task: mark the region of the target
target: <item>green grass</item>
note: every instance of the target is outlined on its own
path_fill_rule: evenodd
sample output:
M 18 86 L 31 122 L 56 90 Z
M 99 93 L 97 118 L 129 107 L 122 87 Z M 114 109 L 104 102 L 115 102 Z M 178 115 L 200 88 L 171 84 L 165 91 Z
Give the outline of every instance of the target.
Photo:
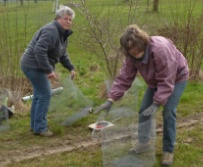
M 54 138 L 47 139 L 35 136 L 29 131 L 29 112 L 23 113 L 17 112 L 14 117 L 10 120 L 10 130 L 0 134 L 0 155 L 11 151 L 30 149 L 40 147 L 44 148 L 62 144 L 68 140 L 72 143 L 77 143 L 89 138 L 91 133 L 87 126 L 98 119 L 96 115 L 90 115 L 76 123 L 70 127 L 61 126 L 55 119 L 56 115 L 50 112 L 48 116 L 49 120 L 49 127 L 55 134 Z M 55 17 L 51 10 L 52 2 L 39 2 L 36 4 L 32 2 L 26 3 L 22 7 L 11 4 L 5 8 L 0 3 L 0 32 L 3 39 L 10 38 L 9 47 L 13 49 L 13 54 L 19 59 L 22 53 L 35 32 L 43 25 L 51 21 Z M 68 51 L 71 59 L 76 68 L 77 76 L 75 83 L 85 96 L 90 99 L 95 107 L 105 101 L 105 99 L 101 99 L 100 94 L 104 80 L 108 79 L 105 74 L 98 57 L 90 53 L 84 48 L 78 46 L 82 32 L 76 27 L 85 24 L 83 17 L 76 10 L 76 16 L 73 28 L 74 34 L 70 37 Z M 7 166 L 18 167 L 64 167 L 89 167 L 102 166 L 102 156 L 101 147 L 96 146 L 81 150 L 82 149 L 69 153 L 64 153 L 27 160 L 17 163 L 13 163 Z M 174 167 L 201 167 L 203 162 L 202 158 L 203 152 L 202 146 L 203 136 L 203 130 L 202 125 L 198 124 L 190 129 L 178 129 L 175 162 Z M 135 22 L 143 25 L 145 29 L 149 30 L 151 34 L 156 35 L 156 30 L 163 26 L 164 22 L 169 22 L 175 15 L 170 14 L 170 10 L 176 8 L 175 12 L 185 12 L 183 1 L 178 1 L 179 5 L 175 6 L 176 0 L 165 0 L 160 2 L 160 13 L 145 13 L 146 7 L 144 1 L 140 6 L 138 15 Z M 186 117 L 191 117 L 195 114 L 202 113 L 203 86 L 203 82 L 189 82 L 187 87 L 180 101 L 177 114 L 177 120 Z M 115 1 L 105 0 L 106 1 L 92 0 L 88 4 L 93 12 L 100 12 L 99 17 L 105 17 L 109 15 L 115 7 L 114 5 Z M 120 0 L 117 9 L 122 15 L 122 22 L 124 28 L 127 23 L 126 21 L 128 10 L 127 4 Z M 156 157 L 157 159 L 155 167 L 160 167 L 161 142 L 161 134 L 157 138 L 157 152 Z M 143 96 L 146 85 L 138 87 L 138 109 Z M 194 13 L 197 17 L 202 11 L 202 1 L 198 0 Z M 57 70 L 64 75 L 68 75 L 68 72 L 59 65 L 57 65 Z M 157 124 L 161 124 L 161 112 L 157 113 Z M 8 66 L 6 59 L 0 63 Z M 90 66 L 97 66 L 98 68 L 92 71 Z M 7 28 L 6 31 L 3 31 L 3 22 Z M 116 17 L 114 21 L 116 27 L 118 23 Z M 66 4 L 69 2 L 64 0 L 60 2 Z M 15 65 L 19 68 L 18 61 Z M 68 111 L 70 115 L 74 111 Z M 187 143 L 188 139 L 191 139 L 191 142 Z M 19 50 L 16 51 L 16 46 L 18 46 Z M 5 23 L 5 17 L 8 22 Z M 24 20 L 27 20 L 26 25 Z M 7 51 L 7 56 L 10 54 Z M 27 10 L 29 6 L 29 12 Z
M 190 82 L 192 83 L 189 83 L 180 101 L 181 105 L 180 105 L 178 114 L 181 116 L 186 116 L 190 114 L 197 113 L 201 113 L 202 111 L 202 109 L 201 104 L 202 104 L 201 100 L 197 100 L 197 99 L 201 99 L 202 93 L 201 93 L 203 90 L 202 83 L 194 82 Z
M 29 130 L 29 113 L 24 114 L 18 114 L 13 117 L 10 121 L 10 130 L 7 132 L 1 134 L 0 139 L 1 140 L 0 147 L 0 153 L 2 154 L 5 152 L 15 150 L 24 150 L 29 148 L 40 147 L 51 147 L 59 143 L 63 144 L 68 138 L 72 143 L 76 143 L 82 141 L 86 138 L 87 140 L 90 136 L 90 132 L 87 126 L 91 123 L 95 121 L 98 117 L 91 115 L 76 123 L 70 127 L 66 127 L 62 126 L 56 122 L 52 116 L 52 113 L 49 114 L 49 121 L 50 129 L 56 134 L 54 138 L 46 139 L 36 136 L 34 137 L 32 133 Z M 29 165 L 29 167 L 39 166 L 67 166 L 65 165 L 76 167 L 81 165 L 90 167 L 97 166 L 101 166 L 102 162 L 102 155 L 100 146 L 93 148 L 87 148 L 87 150 L 79 150 L 72 153 L 64 153 L 23 161 L 19 163 L 14 163 L 10 166 L 18 167 Z M 195 166 L 200 167 L 202 162 L 201 156 L 203 152 L 202 147 L 201 149 L 203 138 L 203 129 L 201 124 L 198 124 L 193 127 L 189 129 L 178 129 L 177 138 L 176 150 L 175 151 L 176 155 L 174 167 L 190 167 L 190 164 L 194 164 Z M 201 83 L 196 83 L 190 82 L 188 85 L 182 97 L 180 104 L 178 108 L 178 115 L 177 120 L 178 120 L 187 116 L 191 116 L 196 113 L 202 113 L 201 106 L 201 100 L 198 104 L 198 99 L 202 99 L 203 97 L 201 92 L 203 84 Z M 161 146 L 161 135 L 158 135 L 157 140 L 157 161 L 155 167 L 159 167 L 160 162 Z M 144 87 L 140 87 L 141 89 L 139 92 L 139 102 L 143 94 Z M 160 111 L 157 113 L 158 121 L 161 116 Z M 194 99 L 189 98 L 187 97 L 192 95 L 190 94 L 195 95 Z M 187 138 L 192 138 L 189 144 Z M 87 159 L 85 162 L 83 158 Z
M 28 167 L 26 166 L 33 167 L 42 167 L 46 166 L 53 167 L 57 166 L 58 167 L 64 167 L 68 166 L 73 167 L 81 167 L 79 166 L 89 167 L 102 166 L 102 155 L 101 148 L 97 146 L 96 147 L 92 147 L 72 152 L 73 153 L 66 153 L 66 152 L 59 154 L 47 156 L 41 156 L 41 158 L 34 158 L 30 160 L 26 160 L 19 163 L 14 163 L 10 165 L 7 166 L 9 167 Z M 203 141 L 203 134 L 198 132 L 203 132 L 203 130 L 202 125 L 199 124 L 187 130 L 178 130 L 177 141 L 175 152 L 175 162 L 173 166 L 171 167 L 192 167 L 190 166 L 201 167 L 202 165 L 202 157 L 203 151 L 201 145 L 202 147 Z M 154 167 L 160 167 L 161 151 L 160 145 L 161 141 L 161 136 L 159 135 L 157 139 L 157 144 L 156 163 Z

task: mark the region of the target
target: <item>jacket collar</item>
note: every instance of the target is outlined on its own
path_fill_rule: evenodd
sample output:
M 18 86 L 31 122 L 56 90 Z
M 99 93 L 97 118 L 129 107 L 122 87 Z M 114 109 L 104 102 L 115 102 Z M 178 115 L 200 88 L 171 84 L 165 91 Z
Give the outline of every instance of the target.
M 147 64 L 149 59 L 149 45 L 148 44 L 145 50 L 144 55 L 144 56 L 141 62 L 144 64 Z
M 65 41 L 73 32 L 74 31 L 69 30 L 65 30 L 64 34 L 63 35 Z
M 142 58 L 137 59 L 134 57 L 129 55 L 132 59 L 138 62 L 140 62 L 144 64 L 147 64 L 149 59 L 149 45 L 147 45 L 147 46 L 144 53 Z
M 74 32 L 70 30 L 64 30 L 59 23 L 55 20 L 53 21 L 57 28 L 61 37 L 62 35 L 65 39 L 66 38 L 72 34 Z

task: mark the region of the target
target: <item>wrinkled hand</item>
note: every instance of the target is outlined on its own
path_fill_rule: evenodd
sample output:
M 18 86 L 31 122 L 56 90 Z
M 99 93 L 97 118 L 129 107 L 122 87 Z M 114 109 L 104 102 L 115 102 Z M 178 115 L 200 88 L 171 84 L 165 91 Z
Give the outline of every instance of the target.
M 148 108 L 143 111 L 142 115 L 145 116 L 149 116 L 155 114 L 158 109 L 160 105 L 156 103 L 152 103 L 152 105 L 148 107 Z
M 96 114 L 103 110 L 106 110 L 108 113 L 111 107 L 112 103 L 112 102 L 108 100 L 106 102 L 101 105 L 95 110 L 94 114 Z
M 55 72 L 53 72 L 47 75 L 49 79 L 53 79 L 51 78 L 56 79 L 57 79 L 57 74 L 56 76 Z
M 74 79 L 76 74 L 74 70 L 72 70 L 71 73 L 71 80 L 73 80 Z

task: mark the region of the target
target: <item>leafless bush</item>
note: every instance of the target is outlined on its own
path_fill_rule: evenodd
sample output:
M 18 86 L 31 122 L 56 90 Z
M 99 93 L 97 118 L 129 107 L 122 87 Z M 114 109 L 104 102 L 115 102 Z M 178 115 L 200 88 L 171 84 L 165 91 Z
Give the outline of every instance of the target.
M 11 17 L 11 12 L 9 12 L 8 7 L 5 7 L 4 11 L 0 15 L 0 35 L 1 33 L 0 45 L 0 88 L 6 88 L 10 93 L 10 97 L 9 97 L 11 105 L 16 105 L 14 106 L 18 109 L 22 107 L 21 99 L 22 95 L 29 92 L 30 90 L 29 82 L 24 78 L 20 69 L 20 58 L 22 54 L 24 51 L 24 49 L 27 44 L 27 38 L 26 33 L 27 35 L 26 14 L 28 13 L 25 13 L 24 21 L 24 25 L 23 29 L 19 27 L 17 10 L 16 12 L 14 16 L 15 17 Z
M 80 42 L 78 43 L 80 47 L 84 48 L 92 54 L 97 56 L 98 60 L 106 74 L 109 79 L 112 80 L 116 77 L 118 70 L 120 67 L 120 63 L 122 58 L 122 54 L 119 49 L 119 36 L 126 26 L 131 23 L 135 23 L 139 17 L 137 17 L 137 13 L 140 1 L 139 0 L 131 1 L 126 5 L 127 12 L 121 14 L 121 12 L 117 5 L 117 1 L 113 3 L 112 0 L 110 5 L 105 4 L 105 9 L 102 8 L 102 0 L 101 3 L 97 9 L 93 10 L 86 0 L 78 0 L 77 3 L 75 1 L 71 1 L 71 2 L 79 12 L 79 13 L 84 19 L 83 23 L 80 22 L 80 26 L 77 26 L 77 31 L 81 32 L 80 37 Z
M 120 55 L 119 49 L 116 45 L 115 38 L 114 40 L 116 30 L 111 25 L 112 17 L 111 19 L 108 15 L 106 18 L 98 16 L 100 15 L 95 13 L 91 12 L 87 5 L 85 0 L 81 0 L 81 2 L 79 6 L 75 4 L 76 7 L 79 11 L 81 15 L 85 18 L 86 22 L 82 27 L 77 27 L 79 31 L 84 32 L 86 32 L 80 35 L 80 46 L 81 46 L 91 53 L 92 53 L 98 57 L 100 62 L 103 64 L 102 66 L 109 78 L 115 78 L 117 71 L 118 62 Z M 115 11 L 114 9 L 113 14 Z
M 184 5 L 184 10 L 185 8 L 184 15 L 180 13 L 180 8 L 177 7 L 175 11 L 170 10 L 173 16 L 173 17 L 172 21 L 167 24 L 161 29 L 159 30 L 159 34 L 169 38 L 172 40 L 188 60 L 190 71 L 190 79 L 196 80 L 199 78 L 200 74 L 200 70 L 203 57 L 203 34 L 202 30 L 203 24 L 203 12 L 198 16 L 194 16 L 194 8 L 197 2 L 196 0 L 195 1 L 191 0 L 187 0 Z

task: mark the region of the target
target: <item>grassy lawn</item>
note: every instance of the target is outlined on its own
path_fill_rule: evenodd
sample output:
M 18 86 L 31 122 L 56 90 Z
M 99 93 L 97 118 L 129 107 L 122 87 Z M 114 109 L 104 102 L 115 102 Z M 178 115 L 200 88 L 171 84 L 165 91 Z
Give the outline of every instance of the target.
M 94 122 L 98 119 L 98 115 L 90 115 L 83 119 L 68 127 L 61 126 L 55 118 L 58 114 L 50 112 L 48 116 L 50 129 L 56 134 L 53 138 L 48 139 L 33 135 L 29 130 L 29 112 L 22 112 L 18 111 L 10 121 L 10 130 L 0 134 L 0 157 L 4 155 L 15 155 L 21 152 L 31 151 L 40 148 L 44 149 L 63 145 L 65 143 L 73 144 L 86 140 L 90 140 L 91 131 L 88 129 L 88 125 Z M 8 38 L 7 44 L 9 44 L 8 48 L 12 48 L 12 55 L 16 57 L 15 60 L 16 69 L 20 70 L 18 63 L 21 55 L 35 31 L 45 24 L 51 21 L 54 17 L 52 10 L 52 1 L 34 3 L 32 0 L 31 2 L 27 2 L 21 7 L 15 3 L 9 4 L 6 8 L 0 3 L 0 34 L 4 40 Z M 70 38 L 68 51 L 71 59 L 76 68 L 77 77 L 74 82 L 78 90 L 80 89 L 84 95 L 83 100 L 88 100 L 84 98 L 85 97 L 89 99 L 95 107 L 106 100 L 100 96 L 103 91 L 104 81 L 107 79 L 99 60 L 96 56 L 89 52 L 84 48 L 80 48 L 78 44 L 80 41 L 80 36 L 83 32 L 79 31 L 78 27 L 85 23 L 84 19 L 76 9 L 76 16 L 73 28 L 74 34 Z M 102 166 L 102 153 L 101 146 L 93 146 L 86 148 L 77 150 L 69 153 L 65 152 L 47 156 L 42 156 L 38 158 L 29 159 L 21 162 L 14 162 L 6 166 L 9 167 L 86 167 L 91 167 Z M 177 130 L 177 140 L 175 152 L 175 162 L 174 167 L 202 167 L 203 159 L 202 160 L 203 152 L 203 125 L 200 121 L 193 126 L 182 128 Z M 146 5 L 145 1 L 140 3 L 137 18 L 134 22 L 141 25 L 146 29 L 150 31 L 151 34 L 156 35 L 156 30 L 171 20 L 176 15 L 169 12 L 173 9 L 175 13 L 180 12 L 184 17 L 184 0 L 163 0 L 160 5 L 160 12 L 156 13 L 150 12 L 146 13 Z M 202 103 L 203 95 L 203 81 L 196 82 L 190 81 L 181 99 L 177 114 L 177 119 L 178 123 L 187 118 L 188 120 L 193 119 L 195 114 L 203 117 Z M 92 12 L 100 13 L 97 17 L 104 17 L 109 15 L 110 11 L 115 8 L 115 1 L 105 0 L 90 0 L 87 5 Z M 125 17 L 127 18 L 128 10 L 127 4 L 120 0 L 117 5 L 117 10 L 122 14 L 121 21 L 125 27 L 127 24 Z M 156 162 L 155 167 L 160 167 L 162 138 L 162 134 L 158 134 L 157 138 L 156 157 Z M 138 88 L 138 100 L 136 110 L 138 110 L 146 85 L 142 84 Z M 197 17 L 201 12 L 203 7 L 202 0 L 197 0 L 194 13 Z M 63 80 L 68 73 L 59 64 L 57 67 L 58 73 L 63 73 Z M 162 126 L 161 110 L 157 114 L 157 126 Z M 2 65 L 10 66 L 5 58 L 1 62 Z M 62 111 L 65 104 L 58 105 L 58 110 Z M 74 111 L 68 109 L 66 116 L 71 115 Z M 61 4 L 69 4 L 69 1 L 62 0 Z M 97 66 L 96 70 L 91 70 L 92 66 Z M 25 104 L 29 109 L 30 102 Z M 10 52 L 5 52 L 9 55 Z M 76 0 L 75 3 L 79 2 Z
M 90 140 L 90 131 L 87 127 L 90 123 L 94 122 L 97 118 L 91 115 L 88 117 L 76 123 L 70 127 L 65 127 L 58 124 L 52 119 L 52 114 L 49 114 L 50 123 L 50 127 L 54 132 L 56 134 L 53 138 L 47 139 L 36 136 L 34 137 L 32 133 L 29 130 L 29 114 L 27 113 L 22 115 L 18 114 L 10 120 L 10 131 L 1 134 L 0 139 L 1 140 L 0 147 L 0 155 L 7 154 L 11 152 L 14 152 L 18 150 L 24 151 L 39 148 L 43 148 L 45 149 L 50 147 L 63 145 L 64 143 L 68 141 L 70 145 L 86 140 Z M 102 152 L 100 146 L 95 146 L 82 149 L 69 153 L 63 152 L 65 153 L 56 154 L 48 156 L 43 156 L 40 158 L 35 158 L 17 163 L 15 162 L 7 166 L 21 167 L 26 166 L 33 167 L 37 166 L 41 167 L 48 166 L 69 166 L 76 167 L 82 166 L 87 167 L 102 166 Z M 191 163 L 194 166 L 201 167 L 202 163 L 202 158 L 203 151 L 202 146 L 203 142 L 203 127 L 201 122 L 200 122 L 189 128 L 185 127 L 177 130 L 177 141 L 176 145 L 175 154 L 176 154 L 174 167 L 190 167 Z M 178 108 L 177 118 L 178 124 L 184 118 L 188 117 L 188 120 L 195 118 L 192 116 L 199 113 L 203 119 L 203 117 L 201 105 L 201 101 L 195 100 L 203 98 L 202 92 L 203 88 L 203 83 L 189 83 Z M 158 134 L 157 138 L 156 159 L 156 163 L 155 167 L 159 167 L 160 165 L 162 138 L 162 134 Z M 161 115 L 160 111 L 157 115 L 157 123 L 160 127 L 161 123 Z M 188 97 L 192 95 L 196 95 L 194 99 Z M 139 93 L 141 97 L 143 93 L 142 89 Z M 145 86 L 141 88 L 144 89 Z
M 89 167 L 102 166 L 102 155 L 101 148 L 99 147 L 95 147 L 93 148 L 91 147 L 84 150 L 79 150 L 72 153 L 63 153 L 39 158 L 35 158 L 31 160 L 22 161 L 21 163 L 15 163 L 7 166 L 10 167 L 28 167 L 26 166 L 33 167 L 41 167 L 48 166 L 53 167 L 57 166 L 64 167 L 68 166 L 73 167 Z M 203 137 L 202 133 L 197 133 L 203 131 L 202 125 L 198 125 L 194 127 L 193 128 L 186 131 L 184 130 L 180 132 L 178 132 L 176 149 L 175 152 L 176 156 L 175 157 L 175 162 L 173 166 L 174 167 L 189 167 L 193 166 L 197 167 L 201 167 L 203 162 L 202 157 L 203 151 L 201 147 L 203 143 L 202 144 Z M 156 158 L 156 163 L 153 167 L 160 167 L 161 151 L 160 149 L 157 149 Z M 161 143 L 160 135 L 157 140 L 157 143 Z

